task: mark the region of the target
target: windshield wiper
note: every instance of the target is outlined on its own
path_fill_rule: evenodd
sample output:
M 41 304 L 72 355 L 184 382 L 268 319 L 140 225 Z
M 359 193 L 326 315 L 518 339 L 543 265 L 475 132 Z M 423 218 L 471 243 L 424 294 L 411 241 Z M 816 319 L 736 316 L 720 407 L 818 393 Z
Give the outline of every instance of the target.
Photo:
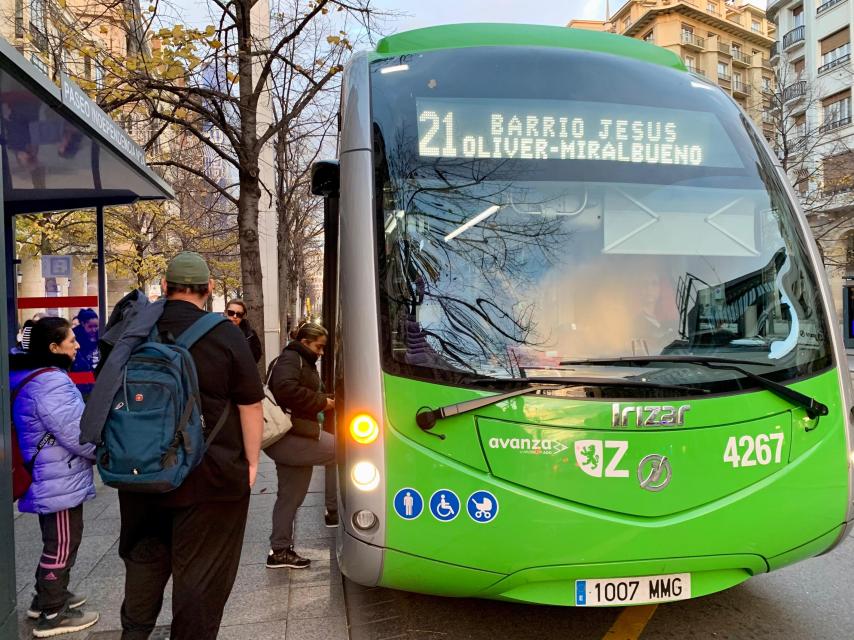
M 478 398 L 434 409 L 423 407 L 416 413 L 416 422 L 422 430 L 427 431 L 433 428 L 438 420 L 479 409 L 511 398 L 543 390 L 554 390 L 572 386 L 616 386 L 640 388 L 653 388 L 657 390 L 670 390 L 708 393 L 705 389 L 689 386 L 663 384 L 622 378 L 612 378 L 573 376 L 569 377 L 498 378 L 483 378 L 474 381 L 479 383 L 524 384 L 522 388 L 482 398 Z M 432 434 L 444 439 L 443 434 Z
M 689 355 L 685 354 L 669 356 L 662 355 L 650 356 L 637 356 L 617 358 L 602 358 L 562 361 L 560 365 L 598 365 L 641 366 L 652 363 L 683 363 L 701 365 L 712 369 L 731 370 L 740 373 L 762 388 L 788 400 L 793 403 L 804 408 L 808 416 L 812 419 L 829 414 L 829 410 L 827 406 L 813 398 L 785 386 L 744 369 L 738 365 L 774 366 L 770 363 L 763 363 L 751 361 L 726 358 Z

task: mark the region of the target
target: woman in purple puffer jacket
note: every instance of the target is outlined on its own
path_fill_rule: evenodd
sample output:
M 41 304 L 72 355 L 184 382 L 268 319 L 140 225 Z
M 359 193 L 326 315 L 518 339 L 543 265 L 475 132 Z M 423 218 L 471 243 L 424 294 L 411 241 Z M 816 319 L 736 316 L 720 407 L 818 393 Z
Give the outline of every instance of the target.
M 32 634 L 36 637 L 51 637 L 84 629 L 97 623 L 99 614 L 80 610 L 86 599 L 68 592 L 69 578 L 82 537 L 83 523 L 82 504 L 95 496 L 92 467 L 95 456 L 93 445 L 79 445 L 80 419 L 84 407 L 83 398 L 67 374 L 79 347 L 69 323 L 62 318 L 44 317 L 32 326 L 28 352 L 12 355 L 10 383 L 14 400 L 12 411 L 23 459 L 32 463 L 33 482 L 18 504 L 19 511 L 38 514 L 43 540 L 43 550 L 36 572 L 36 594 L 27 615 L 38 620 Z

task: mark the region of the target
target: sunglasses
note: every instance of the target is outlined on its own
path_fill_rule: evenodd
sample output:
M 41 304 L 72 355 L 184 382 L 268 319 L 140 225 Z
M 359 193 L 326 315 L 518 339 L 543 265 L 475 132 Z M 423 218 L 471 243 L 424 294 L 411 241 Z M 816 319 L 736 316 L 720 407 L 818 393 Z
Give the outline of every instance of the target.
M 241 319 L 244 318 L 245 314 L 246 313 L 232 310 L 227 310 L 225 314 L 229 317 L 236 317 Z

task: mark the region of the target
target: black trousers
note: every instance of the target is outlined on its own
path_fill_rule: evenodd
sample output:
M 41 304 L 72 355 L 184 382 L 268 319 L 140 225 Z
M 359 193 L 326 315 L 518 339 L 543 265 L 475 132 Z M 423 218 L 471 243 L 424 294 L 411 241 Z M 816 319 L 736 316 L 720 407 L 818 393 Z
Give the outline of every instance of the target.
M 83 529 L 83 506 L 79 505 L 74 508 L 48 514 L 39 514 L 39 521 L 42 533 L 43 551 L 35 574 L 36 580 L 37 604 L 39 609 L 46 614 L 56 613 L 65 608 L 69 597 L 68 587 L 71 569 L 75 563 L 78 549 L 81 542 Z
M 238 570 L 250 496 L 236 501 L 202 503 L 182 508 L 162 507 L 156 496 L 119 492 L 121 519 L 119 554 L 126 566 L 125 595 L 121 610 L 122 640 L 146 640 L 153 629 L 162 606 L 164 589 L 171 575 L 173 580 L 171 640 L 214 640 L 217 636 L 224 608 L 230 594 Z

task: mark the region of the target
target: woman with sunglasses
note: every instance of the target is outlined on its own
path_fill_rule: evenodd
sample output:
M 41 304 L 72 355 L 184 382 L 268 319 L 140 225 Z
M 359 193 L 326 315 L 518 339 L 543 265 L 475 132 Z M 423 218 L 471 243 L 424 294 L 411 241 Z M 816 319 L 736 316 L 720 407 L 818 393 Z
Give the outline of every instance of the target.
M 233 299 L 227 304 L 225 313 L 226 317 L 242 331 L 249 344 L 250 349 L 256 362 L 260 360 L 262 353 L 262 347 L 260 339 L 257 334 L 251 327 L 246 317 L 247 313 L 247 309 L 245 303 L 239 299 Z

